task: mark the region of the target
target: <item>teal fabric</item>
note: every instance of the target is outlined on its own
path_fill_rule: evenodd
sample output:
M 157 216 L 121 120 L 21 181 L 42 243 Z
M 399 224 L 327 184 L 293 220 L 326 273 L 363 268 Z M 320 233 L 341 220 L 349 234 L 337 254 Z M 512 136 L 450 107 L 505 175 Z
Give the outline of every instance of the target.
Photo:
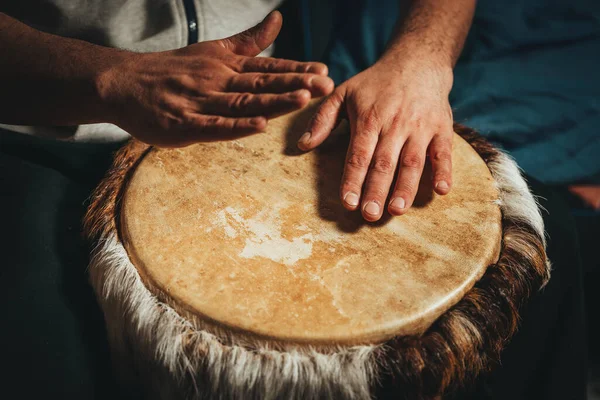
M 600 1 L 586 0 L 506 0 L 501 2 L 480 0 L 476 12 L 475 18 L 462 55 L 455 69 L 455 84 L 450 99 L 456 121 L 473 127 L 510 153 L 527 173 L 546 183 L 559 184 L 578 182 L 600 182 L 600 25 Z M 331 76 L 340 83 L 374 63 L 383 51 L 384 46 L 391 34 L 398 14 L 398 0 L 352 0 L 338 1 L 336 14 L 338 18 L 326 60 L 329 65 Z

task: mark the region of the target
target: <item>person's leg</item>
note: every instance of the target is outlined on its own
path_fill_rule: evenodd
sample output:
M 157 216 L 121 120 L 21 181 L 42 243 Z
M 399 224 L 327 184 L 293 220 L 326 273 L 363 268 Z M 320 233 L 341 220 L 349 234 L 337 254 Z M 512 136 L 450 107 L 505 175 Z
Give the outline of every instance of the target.
M 81 221 L 85 203 L 91 191 L 108 166 L 109 156 L 116 146 L 68 143 L 45 140 L 0 130 L 0 173 L 1 179 L 0 200 L 2 216 L 0 227 L 3 246 L 0 276 L 2 287 L 0 298 L 6 318 L 0 330 L 0 342 L 3 346 L 2 392 L 9 398 L 32 399 L 46 398 L 71 399 L 115 398 L 103 318 L 87 278 L 88 249 L 81 236 Z
M 589 368 L 588 395 L 590 399 L 600 400 L 600 344 L 596 338 L 600 337 L 600 315 L 598 305 L 600 301 L 600 291 L 598 287 L 600 283 L 600 258 L 598 254 L 598 238 L 600 238 L 600 210 L 592 210 L 587 203 L 573 193 L 566 187 L 560 187 L 566 198 L 573 213 L 578 233 L 584 277 L 584 284 L 585 302 L 588 342 Z

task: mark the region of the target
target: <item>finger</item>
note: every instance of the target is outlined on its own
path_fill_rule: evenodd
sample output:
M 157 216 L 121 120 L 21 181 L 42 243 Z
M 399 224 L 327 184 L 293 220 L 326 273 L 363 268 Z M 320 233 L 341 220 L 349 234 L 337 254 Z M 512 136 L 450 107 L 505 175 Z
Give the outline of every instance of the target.
M 380 219 L 383 213 L 383 208 L 393 182 L 397 167 L 399 157 L 404 141 L 400 134 L 392 129 L 382 133 L 374 153 L 366 179 L 364 187 L 364 193 L 362 197 L 362 213 L 364 218 L 369 221 L 376 221 Z
M 265 117 L 242 118 L 231 118 L 219 116 L 196 114 L 192 114 L 187 117 L 186 125 L 184 129 L 172 131 L 172 134 L 167 136 L 166 141 L 160 144 L 161 147 L 180 147 L 190 145 L 199 142 L 206 142 L 237 139 L 238 138 L 265 131 L 267 125 L 267 121 Z
M 305 151 L 313 149 L 321 144 L 329 135 L 338 123 L 344 104 L 344 93 L 343 89 L 338 89 L 326 99 L 323 102 L 318 108 L 308 125 L 307 130 L 301 137 L 298 142 L 298 147 Z
M 265 17 L 263 21 L 251 28 L 232 36 L 219 41 L 224 47 L 236 54 L 252 57 L 256 56 L 274 42 L 281 29 L 282 23 L 282 14 L 278 11 L 273 11 Z
M 450 192 L 452 184 L 452 135 L 445 135 L 443 136 L 438 134 L 434 136 L 429 146 L 429 154 L 431 162 L 433 179 L 433 187 L 437 194 L 444 195 Z
M 244 59 L 238 72 L 258 72 L 281 73 L 293 72 L 300 73 L 311 73 L 324 76 L 328 75 L 328 69 L 325 64 L 317 62 L 300 62 L 291 60 L 267 57 L 254 57 Z
M 210 96 L 206 101 L 198 110 L 200 113 L 232 117 L 242 117 L 263 116 L 269 118 L 274 118 L 280 115 L 302 108 L 307 105 L 310 100 L 310 91 L 303 89 L 292 92 L 283 94 L 263 94 L 241 93 L 218 93 Z
M 306 89 L 310 91 L 312 96 L 319 97 L 329 94 L 333 90 L 334 84 L 332 80 L 328 77 L 312 74 L 290 73 L 279 74 L 261 73 L 242 73 L 234 76 L 230 81 L 228 88 L 229 92 L 271 93 L 282 93 L 289 92 L 301 89 Z
M 350 113 L 351 138 L 346 158 L 340 191 L 343 205 L 350 210 L 354 210 L 358 207 L 364 181 L 378 140 L 380 129 L 379 125 L 369 118 L 356 118 L 354 113 Z
M 400 215 L 404 213 L 411 207 L 417 192 L 425 161 L 428 142 L 422 138 L 416 137 L 413 134 L 407 141 L 402 150 L 399 163 L 398 179 L 388 207 L 389 212 L 394 215 Z

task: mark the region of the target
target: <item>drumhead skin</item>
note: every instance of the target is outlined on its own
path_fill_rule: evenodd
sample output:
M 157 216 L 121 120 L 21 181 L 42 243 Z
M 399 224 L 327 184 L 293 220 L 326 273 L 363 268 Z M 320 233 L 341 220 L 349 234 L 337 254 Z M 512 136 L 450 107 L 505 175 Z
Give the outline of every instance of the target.
M 150 149 L 136 166 L 123 192 L 119 234 L 130 258 L 148 288 L 177 309 L 223 328 L 262 338 L 290 343 L 331 344 L 379 343 L 398 336 L 421 334 L 441 315 L 460 299 L 498 258 L 502 240 L 501 212 L 498 204 L 499 192 L 486 164 L 467 142 L 455 134 L 453 154 L 453 188 L 448 196 L 437 196 L 430 186 L 430 171 L 426 170 L 414 207 L 405 215 L 398 217 L 385 216 L 376 224 L 365 222 L 359 212 L 349 212 L 342 207 L 338 194 L 347 146 L 347 126 L 341 127 L 321 149 L 308 153 L 297 152 L 295 144 L 312 113 L 310 108 L 268 122 L 267 132 L 234 141 L 199 144 L 180 149 Z
M 521 308 L 550 278 L 550 264 L 546 256 L 543 220 L 538 205 L 514 161 L 468 127 L 455 124 L 453 193 L 446 197 L 434 196 L 426 178 L 414 208 L 401 218 L 386 217 L 376 225 L 364 222 L 358 212 L 344 211 L 337 194 L 348 136 L 344 128 L 317 151 L 303 155 L 294 145 L 313 110 L 309 109 L 271 121 L 268 132 L 235 142 L 204 144 L 177 150 L 157 150 L 133 139 L 117 152 L 111 169 L 90 197 L 90 205 L 84 219 L 84 232 L 94 245 L 89 267 L 90 281 L 104 314 L 115 370 L 122 384 L 152 399 L 363 399 L 375 397 L 382 381 L 406 398 L 427 399 L 439 397 L 469 382 L 498 363 L 501 351 L 519 326 Z

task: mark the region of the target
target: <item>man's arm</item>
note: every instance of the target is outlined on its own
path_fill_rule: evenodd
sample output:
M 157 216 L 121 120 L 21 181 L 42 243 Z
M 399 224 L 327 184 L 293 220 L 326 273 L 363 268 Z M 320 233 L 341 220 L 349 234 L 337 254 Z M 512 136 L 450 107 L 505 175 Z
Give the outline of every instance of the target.
M 401 1 L 400 17 L 393 35 L 382 58 L 389 57 L 400 57 L 408 51 L 414 51 L 418 54 L 427 55 L 431 61 L 437 61 L 441 67 L 452 69 L 458 59 L 470 28 L 477 0 L 462 0 L 447 2 L 436 0 L 414 0 L 412 1 Z
M 474 14 L 476 0 L 441 1 L 437 0 L 415 0 L 407 2 L 402 1 L 400 17 L 394 34 L 380 60 L 371 67 L 340 85 L 322 104 L 299 143 L 300 148 L 310 150 L 322 143 L 330 133 L 342 115 L 346 115 L 350 121 L 351 139 L 339 194 L 345 207 L 351 210 L 360 208 L 365 219 L 375 221 L 381 218 L 387 197 L 391 193 L 388 209 L 392 215 L 401 215 L 411 207 L 417 192 L 427 153 L 431 159 L 435 192 L 442 195 L 447 194 L 452 184 L 451 168 L 452 130 L 452 114 L 448 99 L 453 81 L 452 69 L 461 51 Z M 395 187 L 391 187 L 396 174 L 397 178 Z
M 126 53 L 121 51 L 91 44 L 83 41 L 46 34 L 36 30 L 0 12 L 0 122 L 15 124 L 28 124 L 67 125 L 105 121 L 109 118 L 108 112 L 99 97 L 96 82 L 101 73 L 117 63 Z
M 169 146 L 186 145 L 198 141 L 227 139 L 263 130 L 268 118 L 305 106 L 312 95 L 318 96 L 330 93 L 334 84 L 327 76 L 327 67 L 318 63 L 302 63 L 279 59 L 254 57 L 275 40 L 281 27 L 281 14 L 273 12 L 258 25 L 230 38 L 196 44 L 177 50 L 154 53 L 138 53 L 99 46 L 79 40 L 60 37 L 38 31 L 0 12 L 0 122 L 12 124 L 41 125 L 69 125 L 99 122 L 115 123 L 133 135 L 148 143 Z

